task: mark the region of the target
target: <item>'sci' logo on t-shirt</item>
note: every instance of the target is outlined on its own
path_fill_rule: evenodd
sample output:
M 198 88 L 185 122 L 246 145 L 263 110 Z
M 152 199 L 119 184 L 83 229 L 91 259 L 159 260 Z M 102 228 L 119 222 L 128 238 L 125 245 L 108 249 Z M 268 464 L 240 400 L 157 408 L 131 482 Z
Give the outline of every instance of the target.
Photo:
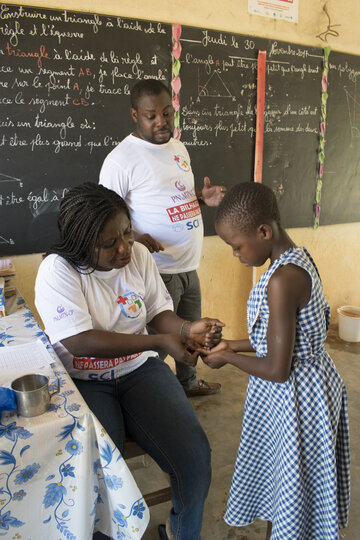
M 131 291 L 123 295 L 119 295 L 117 302 L 120 306 L 121 312 L 128 318 L 137 318 L 141 312 L 142 306 L 142 301 L 138 294 L 132 291 Z
M 179 154 L 177 154 L 174 156 L 174 160 L 180 169 L 186 172 L 188 172 L 190 169 L 190 165 L 184 157 Z

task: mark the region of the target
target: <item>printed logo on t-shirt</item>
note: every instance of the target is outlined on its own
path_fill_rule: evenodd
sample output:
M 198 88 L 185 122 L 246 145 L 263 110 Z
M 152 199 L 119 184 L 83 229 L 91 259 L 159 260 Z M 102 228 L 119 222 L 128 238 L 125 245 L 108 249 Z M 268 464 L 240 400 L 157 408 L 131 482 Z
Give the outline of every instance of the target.
M 126 355 L 122 357 L 114 358 L 108 358 L 86 357 L 73 357 L 73 368 L 77 370 L 96 370 L 113 369 L 122 364 L 138 358 L 142 353 L 135 353 L 130 355 Z
M 174 156 L 174 160 L 179 168 L 183 171 L 187 172 L 190 171 L 190 165 L 186 160 L 181 154 L 177 154 Z
M 125 317 L 130 318 L 136 318 L 140 315 L 142 307 L 142 300 L 138 294 L 133 291 L 131 291 L 118 296 L 117 302 L 119 305 L 122 313 Z
M 189 202 L 176 206 L 166 209 L 171 221 L 174 223 L 190 219 L 192 219 L 201 214 L 201 211 L 199 205 L 198 200 L 194 200 Z
M 62 305 L 58 305 L 56 309 L 58 315 L 54 316 L 53 319 L 54 322 L 58 321 L 66 317 L 70 317 L 74 312 L 75 311 L 71 309 L 67 311 L 65 309 Z
M 183 231 L 185 226 L 185 225 L 181 223 L 177 223 L 173 225 L 172 224 L 172 229 L 175 233 L 179 233 Z
M 180 191 L 184 191 L 186 190 L 186 186 L 179 180 L 176 180 L 175 183 L 175 187 Z

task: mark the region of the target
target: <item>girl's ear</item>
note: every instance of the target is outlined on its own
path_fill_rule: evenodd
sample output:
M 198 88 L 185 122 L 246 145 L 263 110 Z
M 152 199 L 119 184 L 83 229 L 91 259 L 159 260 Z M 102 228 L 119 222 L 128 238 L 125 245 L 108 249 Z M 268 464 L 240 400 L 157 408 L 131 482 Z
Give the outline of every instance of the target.
M 270 224 L 262 224 L 257 228 L 258 233 L 263 240 L 268 240 L 272 239 L 273 235 L 273 230 Z

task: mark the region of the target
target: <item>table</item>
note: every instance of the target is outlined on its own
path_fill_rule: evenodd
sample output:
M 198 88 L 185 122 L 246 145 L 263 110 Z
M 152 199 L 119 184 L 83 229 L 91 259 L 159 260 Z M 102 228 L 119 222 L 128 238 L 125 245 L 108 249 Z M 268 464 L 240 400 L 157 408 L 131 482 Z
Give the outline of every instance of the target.
M 141 538 L 149 521 L 149 510 L 122 456 L 104 429 L 89 409 L 21 296 L 13 296 L 6 305 L 8 315 L 0 320 L 0 348 L 41 339 L 55 360 L 51 366 L 54 376 L 52 384 L 56 385 L 56 376 L 60 381 L 60 393 L 52 398 L 50 409 L 43 415 L 31 418 L 20 417 L 17 413 L 3 413 L 0 422 L 0 536 L 16 540 L 86 540 L 92 538 L 93 531 L 100 531 L 118 540 Z

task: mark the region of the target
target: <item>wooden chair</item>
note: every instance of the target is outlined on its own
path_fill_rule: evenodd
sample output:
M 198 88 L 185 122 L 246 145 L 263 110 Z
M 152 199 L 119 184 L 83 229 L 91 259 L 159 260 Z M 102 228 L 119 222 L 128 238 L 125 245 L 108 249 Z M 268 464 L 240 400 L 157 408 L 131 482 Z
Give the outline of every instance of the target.
M 124 459 L 127 460 L 136 457 L 142 456 L 143 467 L 147 467 L 150 465 L 151 459 L 149 455 L 130 437 L 126 434 L 125 446 L 123 454 Z M 145 501 L 149 507 L 165 502 L 171 499 L 171 487 L 166 487 L 143 495 Z

